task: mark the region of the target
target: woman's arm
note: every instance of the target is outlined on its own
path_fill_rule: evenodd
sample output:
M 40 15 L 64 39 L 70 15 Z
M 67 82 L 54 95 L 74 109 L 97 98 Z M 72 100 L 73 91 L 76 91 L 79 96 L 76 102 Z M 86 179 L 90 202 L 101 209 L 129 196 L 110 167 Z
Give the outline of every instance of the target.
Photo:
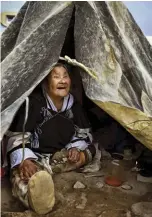
M 73 106 L 72 110 L 74 118 L 75 130 L 75 134 L 69 144 L 68 143 L 66 147 L 68 150 L 73 149 L 77 149 L 78 151 L 82 151 L 84 152 L 87 159 L 87 161 L 91 161 L 94 156 L 96 151 L 94 146 L 92 143 L 93 139 L 92 137 L 90 124 L 87 117 L 85 112 L 81 106 L 80 104 L 76 103 Z
M 22 146 L 23 142 L 23 126 L 25 115 L 25 102 L 20 108 L 17 113 L 10 127 L 8 132 L 6 134 L 8 138 L 7 149 L 7 154 L 9 158 L 11 166 L 11 168 L 12 168 L 18 165 L 22 162 L 23 154 L 23 150 Z M 31 134 L 33 131 L 36 125 L 37 119 L 40 112 L 39 108 L 36 109 L 37 104 L 38 104 L 35 99 L 31 98 L 30 98 L 29 102 L 29 106 L 27 122 L 25 126 L 25 132 L 24 136 L 25 144 L 24 155 L 24 159 L 29 159 L 27 158 L 33 159 L 37 159 L 36 155 L 32 152 L 31 147 L 30 140 Z

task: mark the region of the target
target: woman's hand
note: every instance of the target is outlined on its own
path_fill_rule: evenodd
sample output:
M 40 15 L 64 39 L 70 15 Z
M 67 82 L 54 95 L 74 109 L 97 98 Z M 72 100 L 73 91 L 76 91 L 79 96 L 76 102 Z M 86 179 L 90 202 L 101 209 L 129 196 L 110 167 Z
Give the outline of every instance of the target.
M 38 168 L 30 159 L 27 159 L 23 161 L 19 166 L 19 174 L 21 179 L 27 182 L 30 178 L 30 177 L 36 173 Z
M 76 148 L 71 148 L 70 150 L 69 148 L 68 155 L 68 160 L 74 163 L 78 162 L 80 159 L 80 151 Z

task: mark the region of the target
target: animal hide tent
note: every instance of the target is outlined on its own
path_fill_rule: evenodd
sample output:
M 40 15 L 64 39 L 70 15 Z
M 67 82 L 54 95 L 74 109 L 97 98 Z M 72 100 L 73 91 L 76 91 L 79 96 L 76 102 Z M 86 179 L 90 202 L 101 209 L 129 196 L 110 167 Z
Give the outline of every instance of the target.
M 67 34 L 72 34 L 74 39 L 73 45 L 69 39 L 68 50 L 73 49 L 74 55 L 70 56 L 68 51 L 64 50 L 64 54 L 75 59 L 86 68 L 79 67 L 80 64 L 75 64 L 79 69 L 82 79 L 82 81 L 86 96 L 116 120 L 130 133 L 138 140 L 147 147 L 152 150 L 152 48 L 126 7 L 122 2 L 89 2 L 66 2 L 37 1 L 33 2 L 26 2 L 20 10 L 18 14 L 2 35 L 1 43 L 2 51 L 2 72 L 1 76 L 2 80 L 1 96 L 2 108 L 1 114 L 2 128 L 2 137 L 10 125 L 16 112 L 25 99 L 50 71 L 51 66 L 58 60 L 65 42 Z M 73 61 L 68 60 L 70 64 Z M 92 75 L 87 72 L 93 72 Z M 72 30 L 68 31 L 70 27 Z

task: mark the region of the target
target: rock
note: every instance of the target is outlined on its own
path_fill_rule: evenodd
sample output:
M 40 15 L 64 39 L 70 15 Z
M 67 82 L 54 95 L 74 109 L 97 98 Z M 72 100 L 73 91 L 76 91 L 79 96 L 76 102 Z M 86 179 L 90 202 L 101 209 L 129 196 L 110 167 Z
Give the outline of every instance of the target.
M 131 208 L 132 211 L 134 215 L 136 215 L 142 217 L 152 217 L 152 202 L 138 202 L 140 203 L 133 204 Z
M 101 188 L 105 185 L 101 182 L 97 182 L 96 185 L 97 188 Z
M 131 190 L 132 188 L 132 186 L 127 184 L 124 184 L 120 187 L 124 190 Z
M 77 189 L 81 189 L 85 188 L 85 185 L 79 181 L 78 181 L 74 184 L 73 188 Z
M 86 207 L 82 204 L 80 204 L 75 207 L 78 209 L 84 209 Z

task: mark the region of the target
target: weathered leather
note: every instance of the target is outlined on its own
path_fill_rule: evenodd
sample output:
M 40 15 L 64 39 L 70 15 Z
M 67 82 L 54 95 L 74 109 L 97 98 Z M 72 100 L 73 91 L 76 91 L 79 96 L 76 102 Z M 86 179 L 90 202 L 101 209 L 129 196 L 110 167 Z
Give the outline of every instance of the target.
M 39 171 L 33 175 L 29 181 L 28 186 L 28 190 L 29 202 L 32 209 L 38 214 L 45 214 L 51 211 L 55 203 L 54 186 L 54 184 L 51 176 L 48 172 L 44 171 Z

